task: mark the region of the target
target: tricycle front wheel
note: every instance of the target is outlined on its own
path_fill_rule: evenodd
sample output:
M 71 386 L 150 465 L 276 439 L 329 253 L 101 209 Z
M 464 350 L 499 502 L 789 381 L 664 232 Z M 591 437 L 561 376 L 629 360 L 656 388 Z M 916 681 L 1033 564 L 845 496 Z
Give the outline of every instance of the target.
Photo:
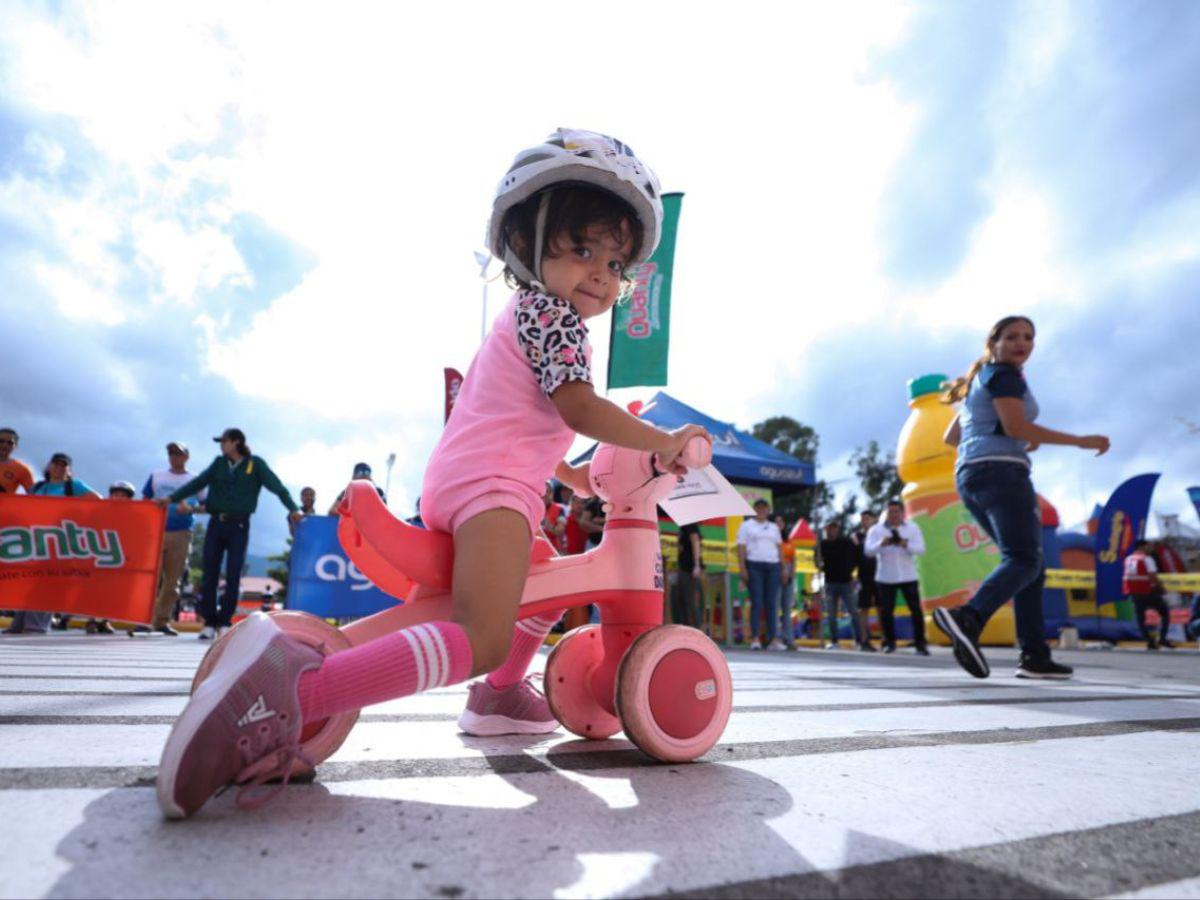
M 719 648 L 699 630 L 680 625 L 665 625 L 646 632 L 633 642 L 621 662 L 617 672 L 615 706 L 626 736 L 647 755 L 665 762 L 682 762 L 694 760 L 712 748 L 724 732 L 732 708 L 732 682 L 727 662 Z

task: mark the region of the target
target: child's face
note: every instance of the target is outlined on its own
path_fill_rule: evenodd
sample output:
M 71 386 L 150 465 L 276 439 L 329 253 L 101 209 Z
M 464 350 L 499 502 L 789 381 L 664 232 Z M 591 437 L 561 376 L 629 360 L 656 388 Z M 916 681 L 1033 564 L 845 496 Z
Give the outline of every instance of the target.
M 569 301 L 584 320 L 605 313 L 614 305 L 621 290 L 621 280 L 633 250 L 631 238 L 624 229 L 619 243 L 607 227 L 597 225 L 588 229 L 582 242 L 577 244 L 565 233 L 557 235 L 542 260 L 542 274 L 548 293 Z

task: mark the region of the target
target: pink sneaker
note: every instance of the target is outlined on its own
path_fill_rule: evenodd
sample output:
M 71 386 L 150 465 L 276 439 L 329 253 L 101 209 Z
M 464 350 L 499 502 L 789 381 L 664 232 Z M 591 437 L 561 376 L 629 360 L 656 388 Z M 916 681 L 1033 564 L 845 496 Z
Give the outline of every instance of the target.
M 513 734 L 544 734 L 556 730 L 559 724 L 551 711 L 544 694 L 533 685 L 531 680 L 541 674 L 529 676 L 513 685 L 500 689 L 491 686 L 484 679 L 470 685 L 467 706 L 457 722 L 461 730 L 473 736 L 493 736 Z
M 164 748 L 157 779 L 157 797 L 165 816 L 176 819 L 192 815 L 214 794 L 231 783 L 253 780 L 255 784 L 280 775 L 287 777 L 298 754 L 302 721 L 297 686 L 302 672 L 321 666 L 322 654 L 286 636 L 266 614 L 254 613 L 234 631 L 211 674 L 198 688 L 174 726 Z

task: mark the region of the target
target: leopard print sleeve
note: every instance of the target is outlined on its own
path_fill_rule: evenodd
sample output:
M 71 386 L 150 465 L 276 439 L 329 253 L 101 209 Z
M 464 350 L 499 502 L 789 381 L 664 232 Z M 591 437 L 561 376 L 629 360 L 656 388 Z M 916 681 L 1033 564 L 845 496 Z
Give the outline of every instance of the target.
M 524 291 L 515 307 L 517 340 L 528 361 L 541 390 L 548 398 L 561 385 L 570 381 L 584 381 L 592 384 L 591 364 L 591 349 L 587 327 L 572 305 L 567 300 L 535 291 Z

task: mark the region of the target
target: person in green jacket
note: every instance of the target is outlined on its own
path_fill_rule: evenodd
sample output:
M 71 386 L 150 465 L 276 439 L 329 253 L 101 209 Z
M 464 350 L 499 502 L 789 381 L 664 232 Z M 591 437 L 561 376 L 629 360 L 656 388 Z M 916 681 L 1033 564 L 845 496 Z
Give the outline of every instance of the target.
M 264 487 L 277 496 L 289 511 L 291 521 L 298 521 L 302 515 L 287 489 L 263 459 L 252 454 L 241 429 L 229 428 L 213 440 L 220 444 L 222 453 L 198 476 L 158 502 L 164 505 L 179 504 L 179 511 L 185 514 L 191 510 L 183 501 L 207 487 L 206 509 L 210 516 L 203 551 L 203 571 L 200 613 L 206 625 L 199 635 L 201 640 L 213 639 L 231 627 L 239 596 L 240 580 L 249 537 L 250 516 L 256 511 L 259 494 Z M 225 561 L 225 589 L 218 600 L 218 586 L 222 557 Z

